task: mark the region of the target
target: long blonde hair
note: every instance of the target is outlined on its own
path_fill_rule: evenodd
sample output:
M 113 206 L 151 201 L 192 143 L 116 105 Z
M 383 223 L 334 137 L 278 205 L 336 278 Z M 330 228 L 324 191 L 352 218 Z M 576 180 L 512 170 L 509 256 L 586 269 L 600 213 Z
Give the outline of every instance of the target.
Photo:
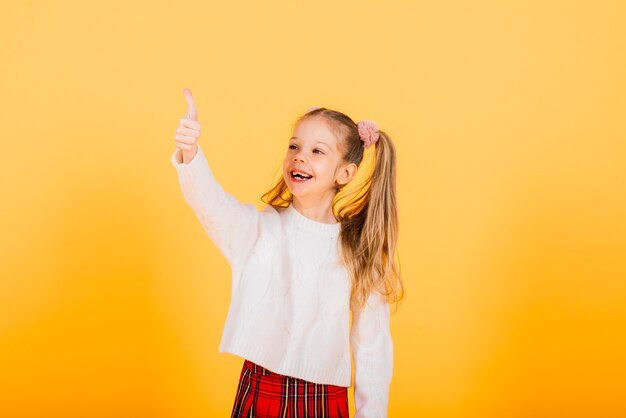
M 390 137 L 385 131 L 379 129 L 379 138 L 374 147 L 375 153 L 375 161 L 373 169 L 356 192 L 341 194 L 346 185 L 337 185 L 332 208 L 341 224 L 339 239 L 340 256 L 350 275 L 352 286 L 350 302 L 351 308 L 359 309 L 363 307 L 372 291 L 379 291 L 390 304 L 400 302 L 404 295 L 404 286 L 400 275 L 399 264 L 395 261 L 399 226 L 398 221 L 396 189 L 396 152 Z M 344 113 L 322 107 L 310 111 L 300 116 L 294 124 L 294 128 L 303 119 L 314 116 L 323 116 L 338 139 L 338 147 L 342 152 L 343 162 L 361 165 L 364 153 L 364 144 L 359 136 L 357 124 Z M 263 202 L 276 207 L 286 207 L 294 200 L 282 175 L 275 185 L 260 198 Z

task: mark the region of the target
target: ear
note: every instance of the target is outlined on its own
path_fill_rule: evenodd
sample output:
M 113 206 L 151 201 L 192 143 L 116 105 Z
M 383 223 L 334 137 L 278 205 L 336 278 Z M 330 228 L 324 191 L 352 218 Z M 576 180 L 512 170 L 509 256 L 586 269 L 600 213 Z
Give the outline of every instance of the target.
M 335 181 L 340 185 L 344 185 L 350 182 L 356 175 L 358 169 L 357 165 L 353 163 L 348 164 L 344 165 L 338 169 L 338 171 Z

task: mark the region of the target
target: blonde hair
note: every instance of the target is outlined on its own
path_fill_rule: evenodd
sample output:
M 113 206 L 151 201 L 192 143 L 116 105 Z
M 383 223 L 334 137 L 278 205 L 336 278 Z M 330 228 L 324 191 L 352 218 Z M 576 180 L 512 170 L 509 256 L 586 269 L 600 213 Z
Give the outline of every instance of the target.
M 404 295 L 404 287 L 400 274 L 399 265 L 395 259 L 399 226 L 398 221 L 396 189 L 396 152 L 390 137 L 386 132 L 379 130 L 379 138 L 374 147 L 375 157 L 374 167 L 361 186 L 354 192 L 347 194 L 341 193 L 347 185 L 337 185 L 332 207 L 341 224 L 339 239 L 340 256 L 350 275 L 352 285 L 350 301 L 351 308 L 362 309 L 372 291 L 379 291 L 390 304 L 400 302 Z M 294 123 L 294 127 L 305 118 L 321 115 L 338 139 L 338 145 L 344 163 L 353 163 L 360 167 L 364 153 L 364 144 L 359 135 L 357 124 L 344 113 L 321 107 L 310 111 L 300 116 Z M 276 207 L 286 207 L 294 200 L 282 175 L 275 185 L 260 198 L 263 202 Z

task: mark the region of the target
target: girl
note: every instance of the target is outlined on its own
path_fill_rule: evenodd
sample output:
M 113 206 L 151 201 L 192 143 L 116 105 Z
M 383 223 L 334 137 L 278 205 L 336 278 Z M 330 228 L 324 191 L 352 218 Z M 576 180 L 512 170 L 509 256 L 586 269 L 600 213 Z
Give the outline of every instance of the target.
M 232 270 L 231 300 L 218 352 L 228 352 L 244 358 L 231 417 L 349 417 L 347 388 L 352 384 L 352 356 L 354 360 L 354 380 L 355 418 L 386 417 L 393 364 L 393 345 L 389 326 L 390 304 L 402 300 L 403 286 L 394 257 L 398 232 L 395 179 L 395 149 L 389 136 L 370 121 L 355 122 L 343 113 L 321 107 L 311 107 L 295 123 L 285 156 L 280 181 L 260 198 L 268 205 L 259 211 L 252 203 L 242 203 L 224 190 L 214 176 L 198 141 L 201 129 L 191 91 L 183 89 L 189 108 L 176 131 L 175 142 L 177 148 L 171 157 L 185 199 L 199 220 L 204 230 L 227 260 Z M 355 176 L 366 149 L 374 144 L 376 153 L 373 171 L 355 195 L 339 208 L 339 193 Z M 248 167 L 240 166 L 243 177 L 255 175 Z

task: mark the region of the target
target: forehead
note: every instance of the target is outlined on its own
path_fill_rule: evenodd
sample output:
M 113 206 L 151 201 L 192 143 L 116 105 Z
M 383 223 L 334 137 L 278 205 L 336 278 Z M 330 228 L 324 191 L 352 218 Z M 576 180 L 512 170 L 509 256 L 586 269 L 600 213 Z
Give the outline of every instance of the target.
M 311 117 L 301 120 L 294 129 L 292 137 L 289 139 L 293 141 L 310 142 L 316 143 L 320 142 L 325 144 L 332 148 L 336 148 L 337 140 L 333 132 L 322 118 L 318 117 Z

